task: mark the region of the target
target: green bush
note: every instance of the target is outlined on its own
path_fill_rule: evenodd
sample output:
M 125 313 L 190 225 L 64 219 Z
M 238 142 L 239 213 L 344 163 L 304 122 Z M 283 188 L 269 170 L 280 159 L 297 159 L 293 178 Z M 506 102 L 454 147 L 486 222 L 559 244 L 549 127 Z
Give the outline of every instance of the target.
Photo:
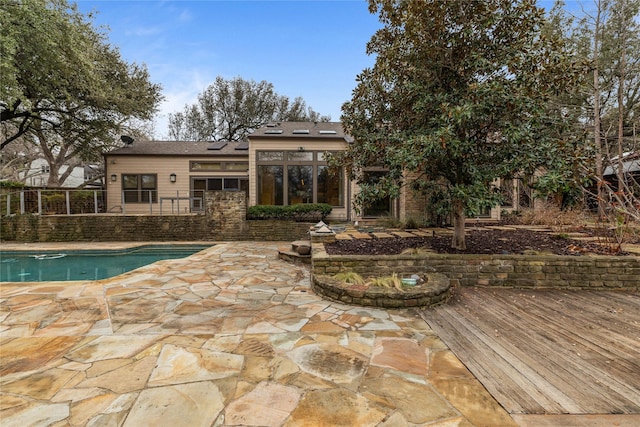
M 89 190 L 80 190 L 72 192 L 70 196 L 71 210 L 74 213 L 82 213 L 93 212 L 94 208 L 94 192 Z
M 258 205 L 249 207 L 247 211 L 247 215 L 249 219 L 276 219 L 285 220 L 308 221 L 323 220 L 331 213 L 332 207 L 327 204 L 322 203 L 320 204 L 300 204 L 284 206 L 268 205 Z
M 17 189 L 21 189 L 26 187 L 25 184 L 19 182 L 11 181 L 7 181 L 0 181 L 0 188 Z
M 66 213 L 66 198 L 65 193 L 61 192 L 42 192 L 42 207 L 44 212 L 49 213 L 53 213 L 62 214 Z

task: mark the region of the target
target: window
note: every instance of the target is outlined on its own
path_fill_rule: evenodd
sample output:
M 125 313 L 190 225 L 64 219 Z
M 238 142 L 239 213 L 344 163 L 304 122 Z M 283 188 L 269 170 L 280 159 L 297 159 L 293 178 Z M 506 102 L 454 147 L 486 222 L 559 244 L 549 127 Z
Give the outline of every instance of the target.
M 313 203 L 313 166 L 309 165 L 309 166 L 287 166 L 288 188 L 288 201 L 290 205 L 302 203 Z
M 141 174 L 137 175 L 133 174 L 126 174 L 122 176 L 122 187 L 124 194 L 124 199 L 126 203 L 140 203 L 157 202 L 157 174 Z
M 310 162 L 308 161 L 313 161 L 313 152 L 307 151 L 301 151 L 303 152 L 297 151 L 299 152 L 288 152 L 287 155 L 287 160 L 290 161 L 298 162 L 305 161 Z
M 381 198 L 369 201 L 369 205 L 364 208 L 363 213 L 365 217 L 375 217 L 386 216 L 391 213 L 391 199 L 388 195 Z M 375 183 L 382 179 L 388 172 L 383 171 L 365 171 L 365 180 L 371 183 Z
M 205 189 L 208 190 L 212 191 L 222 190 L 223 180 L 222 178 L 212 178 L 207 180 L 207 185 Z
M 234 170 L 232 171 L 240 170 L 245 171 L 249 169 L 249 162 L 208 162 L 190 161 L 190 169 L 192 172 L 207 171 L 211 171 Z
M 223 162 L 198 162 L 192 161 L 190 164 L 191 171 L 218 171 L 223 170 Z
M 317 203 L 326 203 L 332 206 L 344 206 L 342 189 L 343 187 L 343 176 L 341 168 L 334 168 L 324 165 L 318 166 L 317 183 Z
M 329 168 L 324 158 L 324 152 L 298 150 L 296 151 L 265 151 L 257 153 L 258 171 L 257 194 L 258 192 L 257 203 L 264 205 L 290 205 L 302 203 L 327 203 L 333 206 L 344 206 L 343 190 L 344 186 L 343 168 Z
M 243 171 L 247 171 L 249 168 L 249 163 L 247 162 L 226 162 L 225 165 L 225 170 L 232 170 L 237 171 L 235 170 Z
M 266 161 L 283 161 L 284 159 L 284 153 L 280 151 L 266 151 L 264 152 L 258 152 L 258 160 L 259 162 Z
M 258 204 L 267 205 L 284 205 L 283 192 L 283 166 L 278 166 L 260 165 L 258 168 Z

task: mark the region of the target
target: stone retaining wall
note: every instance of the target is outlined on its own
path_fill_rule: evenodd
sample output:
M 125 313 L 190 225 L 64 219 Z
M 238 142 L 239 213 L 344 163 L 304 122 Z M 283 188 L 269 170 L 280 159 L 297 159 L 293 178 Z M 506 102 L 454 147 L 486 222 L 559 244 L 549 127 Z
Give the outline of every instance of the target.
M 267 241 L 290 241 L 304 238 L 311 224 L 292 221 L 272 220 L 246 220 L 237 228 L 221 228 L 216 221 L 203 215 L 164 215 L 160 216 L 107 214 L 87 215 L 58 215 L 40 216 L 27 214 L 1 218 L 2 230 L 0 236 L 3 241 L 34 242 L 101 241 L 232 241 L 246 240 Z
M 386 308 L 428 307 L 438 305 L 447 301 L 450 296 L 450 280 L 442 274 L 428 274 L 426 283 L 416 287 L 400 290 L 393 288 L 389 288 L 361 285 L 347 284 L 332 278 L 331 276 L 315 274 L 312 279 L 312 289 L 317 293 L 331 300 L 348 304 Z
M 608 289 L 640 290 L 640 257 L 630 256 L 583 256 L 525 255 L 466 255 L 434 254 L 382 256 L 334 256 L 326 254 L 323 243 L 314 242 L 312 252 L 312 274 L 331 276 L 340 272 L 353 271 L 364 276 L 387 275 L 394 273 L 401 275 L 422 274 L 435 272 L 443 274 L 449 278 L 452 286 L 488 286 L 526 288 Z
M 308 238 L 308 230 L 312 223 L 303 223 L 290 220 L 246 220 L 246 195 L 242 192 L 208 192 L 206 201 L 207 205 L 206 214 L 168 215 L 132 215 L 110 214 L 72 215 L 48 215 L 40 216 L 31 214 L 4 216 L 0 219 L 0 239 L 4 241 L 35 242 L 92 241 L 230 241 L 243 240 L 272 241 L 290 241 Z

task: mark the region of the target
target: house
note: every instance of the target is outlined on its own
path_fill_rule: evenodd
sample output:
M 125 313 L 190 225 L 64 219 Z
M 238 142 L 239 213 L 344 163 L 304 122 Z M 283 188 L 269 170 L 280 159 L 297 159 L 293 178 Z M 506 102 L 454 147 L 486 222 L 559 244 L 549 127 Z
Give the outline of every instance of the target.
M 50 172 L 50 167 L 48 162 L 43 158 L 38 158 L 31 162 L 29 169 L 25 172 L 18 173 L 20 180 L 30 187 L 46 187 L 48 183 Z M 70 174 L 60 186 L 62 188 L 76 188 L 93 184 L 100 172 L 96 165 L 87 165 L 83 166 L 77 166 L 72 170 Z M 62 165 L 59 172 L 61 174 L 65 173 L 68 169 L 68 165 Z
M 618 161 L 619 157 L 617 156 L 612 158 L 609 165 L 605 168 L 603 173 L 604 179 L 614 188 L 618 188 L 618 178 L 617 174 L 621 163 L 623 175 L 626 177 L 627 185 L 637 185 L 640 180 L 640 151 L 632 151 L 630 152 L 625 152 L 622 157 L 622 162 Z
M 352 205 L 353 196 L 358 190 L 356 183 L 349 182 L 345 169 L 329 167 L 325 154 L 343 151 L 354 139 L 345 133 L 340 122 L 282 122 L 267 124 L 250 134 L 247 141 L 235 142 L 138 141 L 104 154 L 105 164 L 107 211 L 131 214 L 168 213 L 189 213 L 202 211 L 205 190 L 242 191 L 247 195 L 249 205 L 289 205 L 301 203 L 327 203 L 333 207 L 329 221 L 358 221 L 391 217 L 400 219 L 425 217 L 426 197 L 406 189 L 399 198 L 392 200 L 388 198 L 376 201 L 365 211 L 357 212 Z M 367 172 L 371 180 L 379 178 L 386 171 L 374 168 Z M 489 218 L 499 214 L 499 209 L 493 209 Z

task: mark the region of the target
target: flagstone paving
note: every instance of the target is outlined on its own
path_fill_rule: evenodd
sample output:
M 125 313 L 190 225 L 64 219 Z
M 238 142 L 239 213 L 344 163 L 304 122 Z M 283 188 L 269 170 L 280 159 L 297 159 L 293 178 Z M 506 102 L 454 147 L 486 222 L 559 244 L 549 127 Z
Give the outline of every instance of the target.
M 414 311 L 369 309 L 325 301 L 311 292 L 308 268 L 277 260 L 278 243 L 221 243 L 188 258 L 159 262 L 111 279 L 94 282 L 42 283 L 2 283 L 0 293 L 0 423 L 2 427 L 47 426 L 381 426 L 513 426 L 517 425 Z

